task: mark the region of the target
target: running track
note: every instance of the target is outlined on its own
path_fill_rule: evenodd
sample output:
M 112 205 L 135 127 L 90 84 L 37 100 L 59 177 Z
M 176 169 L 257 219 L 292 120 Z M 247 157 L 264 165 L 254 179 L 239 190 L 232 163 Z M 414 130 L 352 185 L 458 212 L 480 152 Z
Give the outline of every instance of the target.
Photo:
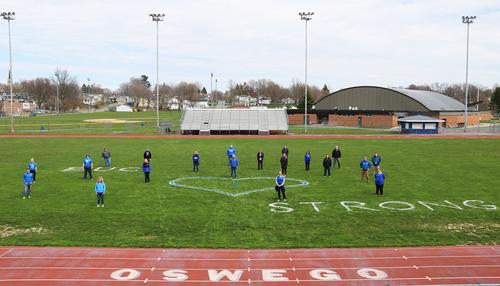
M 298 138 L 307 139 L 330 139 L 335 138 L 358 139 L 411 139 L 438 139 L 479 138 L 485 138 L 500 139 L 500 135 L 470 135 L 466 134 L 458 135 L 402 135 L 404 134 L 398 135 L 269 135 L 265 136 L 257 135 L 153 135 L 131 134 L 118 134 L 114 135 L 104 134 L 103 135 L 97 134 L 41 134 L 37 135 L 23 134 L 0 134 L 0 139 L 5 138 L 142 138 L 183 139 L 226 139 L 230 138 L 245 139 L 294 139 Z
M 451 246 L 447 247 L 376 248 L 342 249 L 247 250 L 175 249 L 146 249 L 27 247 L 0 247 L 0 285 L 35 285 L 39 286 L 52 285 L 126 285 L 268 285 L 387 285 L 500 284 L 500 246 Z M 182 280 L 174 283 L 175 278 Z

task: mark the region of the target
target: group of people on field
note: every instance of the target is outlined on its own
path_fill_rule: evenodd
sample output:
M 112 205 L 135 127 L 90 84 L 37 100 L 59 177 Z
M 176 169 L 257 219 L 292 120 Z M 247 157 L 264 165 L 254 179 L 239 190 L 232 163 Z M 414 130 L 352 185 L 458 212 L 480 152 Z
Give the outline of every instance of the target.
M 376 190 L 376 195 L 383 195 L 383 191 L 385 180 L 385 176 L 380 167 L 382 159 L 376 152 L 369 162 L 366 156 L 360 163 L 361 175 L 361 181 L 369 182 L 369 176 L 370 170 L 374 170 L 373 174 L 375 182 Z M 281 151 L 281 156 L 280 161 L 281 169 L 275 179 L 275 189 L 277 193 L 278 201 L 282 200 L 286 202 L 285 185 L 288 163 L 289 149 L 285 144 Z M 31 187 L 36 181 L 36 175 L 38 168 L 37 164 L 33 158 L 31 158 L 24 174 L 23 173 L 24 190 L 22 194 L 23 199 L 31 198 Z M 332 151 L 332 155 L 326 154 L 323 160 L 324 176 L 330 176 L 332 167 L 336 166 L 340 170 L 342 154 L 338 145 Z M 231 178 L 236 178 L 239 161 L 236 155 L 236 148 L 231 144 L 226 151 Z M 98 176 L 94 189 L 97 197 L 97 207 L 104 207 L 104 195 L 106 191 L 106 185 L 102 176 Z M 150 183 L 151 163 L 152 153 L 147 147 L 142 157 L 144 158 L 141 168 L 144 175 L 144 182 Z M 84 174 L 83 179 L 92 178 L 93 162 L 90 154 L 86 154 L 82 165 Z M 108 148 L 104 148 L 101 156 L 107 168 L 111 168 L 111 153 Z M 199 172 L 200 160 L 200 154 L 195 150 L 192 156 L 193 172 Z M 264 153 L 260 148 L 257 154 L 257 170 L 263 170 L 264 157 Z M 310 172 L 310 165 L 312 158 L 311 153 L 308 149 L 304 156 L 305 170 Z

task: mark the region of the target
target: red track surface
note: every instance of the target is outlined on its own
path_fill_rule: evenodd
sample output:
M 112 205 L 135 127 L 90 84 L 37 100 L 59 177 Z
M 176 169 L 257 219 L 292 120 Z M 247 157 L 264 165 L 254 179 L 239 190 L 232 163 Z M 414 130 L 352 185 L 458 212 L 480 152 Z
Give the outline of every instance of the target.
M 102 134 L 104 135 L 96 134 L 41 134 L 37 135 L 23 134 L 1 134 L 0 138 L 141 138 L 184 139 L 226 139 L 230 138 L 249 139 L 288 139 L 301 138 L 324 139 L 336 138 L 363 139 L 381 139 L 385 138 L 390 139 L 430 139 L 428 138 L 436 139 L 443 138 L 447 139 L 466 138 L 489 138 L 500 139 L 500 135 L 418 135 L 270 135 L 266 136 L 254 135 L 209 135 L 205 136 L 195 135 L 153 135 L 131 134 L 118 134 L 114 135 Z
M 376 248 L 346 249 L 248 250 L 169 249 L 68 248 L 0 247 L 0 285 L 84 285 L 171 285 L 176 283 L 180 285 L 242 285 L 246 284 L 257 285 L 415 285 L 450 284 L 500 284 L 500 246 L 459 246 L 452 247 Z M 185 280 L 180 282 L 167 281 L 169 277 L 174 279 L 173 273 L 180 273 L 184 275 Z M 170 270 L 170 275 L 163 272 Z M 223 270 L 230 271 L 221 274 Z M 128 275 L 135 273 L 135 277 Z

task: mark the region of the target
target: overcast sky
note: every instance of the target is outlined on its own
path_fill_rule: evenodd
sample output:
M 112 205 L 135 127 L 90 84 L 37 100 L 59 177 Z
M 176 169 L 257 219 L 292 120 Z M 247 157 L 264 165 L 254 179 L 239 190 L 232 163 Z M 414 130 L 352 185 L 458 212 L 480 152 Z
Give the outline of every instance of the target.
M 131 77 L 146 74 L 156 83 L 156 27 L 147 14 L 154 12 L 166 13 L 166 21 L 160 23 L 160 82 L 175 83 L 182 81 L 197 82 L 209 89 L 211 71 L 219 81 L 219 90 L 226 89 L 229 81 L 244 82 L 253 79 L 271 79 L 287 87 L 293 80 L 304 81 L 304 57 L 305 25 L 298 15 L 299 11 L 312 11 L 316 13 L 308 24 L 308 82 L 318 86 L 325 84 L 336 90 L 355 85 L 406 86 L 411 83 L 420 84 L 438 82 L 458 83 L 465 81 L 466 25 L 461 22 L 461 15 L 475 15 L 479 18 L 470 27 L 470 81 L 488 87 L 500 82 L 500 0 L 381 0 L 360 1 L 316 0 L 246 0 L 203 0 L 122 1 L 88 0 L 84 1 L 0 0 L 0 11 L 16 11 L 16 20 L 12 21 L 13 71 L 14 81 L 52 76 L 57 67 L 66 69 L 83 84 L 89 77 L 91 82 L 114 89 Z M 0 81 L 6 83 L 8 75 L 8 36 L 7 21 L 2 21 L 0 28 Z

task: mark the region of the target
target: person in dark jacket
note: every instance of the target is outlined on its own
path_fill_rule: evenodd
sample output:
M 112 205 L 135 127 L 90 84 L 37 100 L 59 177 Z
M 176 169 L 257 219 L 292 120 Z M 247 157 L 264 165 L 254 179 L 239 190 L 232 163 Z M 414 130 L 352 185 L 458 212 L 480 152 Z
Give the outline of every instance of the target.
M 324 172 L 324 176 L 330 176 L 330 170 L 332 165 L 332 161 L 328 154 L 327 153 L 323 161 Z
M 111 164 L 111 155 L 110 151 L 106 148 L 105 147 L 102 153 L 102 157 L 105 163 L 105 166 L 108 168 L 110 168 Z
M 376 195 L 383 195 L 383 191 L 385 179 L 385 175 L 380 168 L 381 167 L 376 167 L 375 170 L 374 176 L 376 188 Z
M 339 146 L 335 146 L 335 148 L 332 152 L 333 164 L 333 166 L 334 168 L 336 163 L 339 169 L 340 169 L 341 152 L 339 148 Z
M 281 195 L 282 196 L 284 201 L 286 201 L 285 188 L 285 177 L 282 173 L 281 171 L 280 171 L 277 176 L 275 182 L 276 182 L 275 189 L 277 193 L 278 197 L 278 203 L 281 199 Z
M 192 157 L 193 165 L 193 172 L 198 172 L 199 170 L 200 158 L 200 154 L 199 156 L 198 151 L 194 151 L 194 153 Z
M 305 154 L 304 158 L 305 166 L 305 170 L 308 171 L 310 170 L 311 155 L 309 150 Z
M 152 157 L 152 153 L 150 152 L 149 148 L 146 148 L 145 152 L 144 153 L 144 159 L 145 159 L 149 160 L 147 161 L 150 162 Z
M 375 153 L 371 160 L 374 168 L 376 168 L 380 166 L 382 158 L 381 160 L 381 157 L 376 153 Z
M 287 174 L 288 160 L 288 156 L 284 153 L 283 153 L 280 159 L 281 169 L 282 174 L 285 175 Z
M 145 158 L 143 163 L 142 166 L 142 170 L 144 174 L 145 178 L 145 183 L 150 182 L 150 175 L 151 169 L 150 162 L 149 160 Z
M 289 150 L 287 146 L 285 145 L 284 145 L 281 151 L 281 154 L 285 154 L 288 158 L 289 154 Z
M 257 154 L 258 170 L 262 170 L 263 168 L 264 153 L 263 152 L 260 148 L 259 151 Z

